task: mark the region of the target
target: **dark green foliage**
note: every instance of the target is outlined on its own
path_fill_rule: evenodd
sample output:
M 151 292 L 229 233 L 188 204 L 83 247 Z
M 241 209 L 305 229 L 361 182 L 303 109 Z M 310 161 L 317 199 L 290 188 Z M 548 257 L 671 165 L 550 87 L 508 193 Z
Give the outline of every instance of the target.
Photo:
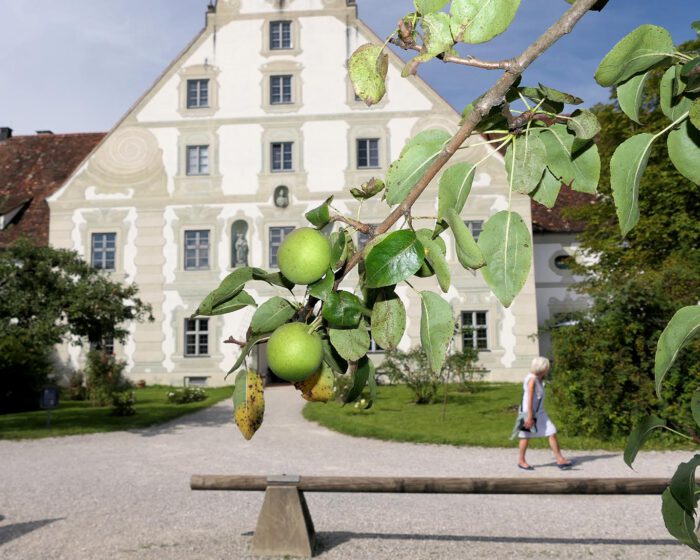
M 111 411 L 112 415 L 121 417 L 126 416 L 130 416 L 136 414 L 136 410 L 133 408 L 136 401 L 135 396 L 133 391 L 122 391 L 120 392 L 115 392 L 111 394 L 111 403 L 112 407 Z
M 27 241 L 20 241 L 0 253 L 0 318 L 0 384 L 0 413 L 16 410 L 26 410 L 38 407 L 38 391 L 45 382 L 50 369 L 50 355 L 54 345 L 73 335 L 97 344 L 106 338 L 122 341 L 126 338 L 128 322 L 134 320 L 140 321 L 150 317 L 151 307 L 137 298 L 138 288 L 134 285 L 124 286 L 111 280 L 107 275 L 93 268 L 75 252 L 44 247 L 38 247 Z
M 669 159 L 663 142 L 655 142 L 640 188 L 640 222 L 622 239 L 610 190 L 609 162 L 615 147 L 631 136 L 644 132 L 656 133 L 670 123 L 659 108 L 659 85 L 664 68 L 652 72 L 646 83 L 641 113 L 641 126 L 629 120 L 615 103 L 593 108 L 603 127 L 599 147 L 603 163 L 597 204 L 571 212 L 571 217 L 584 220 L 587 225 L 579 240 L 589 259 L 575 266 L 575 271 L 589 278 L 577 286 L 577 290 L 591 298 L 590 312 L 573 317 L 578 322 L 573 326 L 552 329 L 554 364 L 552 394 L 562 412 L 561 421 L 568 433 L 609 437 L 626 435 L 637 421 L 648 414 L 661 414 L 669 423 L 695 434 L 690 405 L 692 394 L 700 385 L 700 342 L 688 344 L 665 379 L 661 401 L 656 397 L 654 389 L 654 357 L 659 336 L 677 310 L 700 301 L 700 188 L 678 174 Z M 697 40 L 680 46 L 685 52 L 700 48 Z
M 85 369 L 85 374 L 87 390 L 89 398 L 94 406 L 104 406 L 112 402 L 115 394 L 124 392 L 132 387 L 131 383 L 123 376 L 123 371 L 126 365 L 125 361 L 117 360 L 113 355 L 100 351 L 90 351 L 87 356 L 87 361 Z

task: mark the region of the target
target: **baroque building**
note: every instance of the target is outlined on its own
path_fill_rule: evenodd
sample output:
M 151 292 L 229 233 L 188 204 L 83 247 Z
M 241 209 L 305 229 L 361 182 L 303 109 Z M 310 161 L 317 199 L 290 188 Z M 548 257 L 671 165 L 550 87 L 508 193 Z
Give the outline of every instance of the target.
M 128 342 L 114 351 L 128 363 L 128 376 L 151 383 L 180 384 L 184 383 L 221 384 L 239 349 L 223 341 L 230 336 L 244 339 L 253 308 L 220 317 L 191 318 L 200 300 L 237 266 L 276 267 L 277 248 L 290 230 L 307 224 L 303 214 L 334 195 L 333 207 L 354 217 L 359 207 L 348 191 L 373 177 L 382 177 L 409 138 L 431 127 L 456 132 L 460 115 L 419 77 L 401 78 L 402 60 L 391 53 L 387 97 L 371 109 L 355 97 L 345 66 L 350 54 L 363 42 L 383 42 L 358 18 L 353 0 L 220 0 L 207 11 L 205 27 L 48 200 L 51 213 L 49 242 L 55 246 L 74 249 L 119 280 L 138 283 L 142 298 L 153 305 L 156 322 L 134 325 Z M 520 380 L 538 349 L 538 311 L 534 268 L 512 307 L 505 309 L 491 293 L 480 275 L 460 268 L 450 236 L 446 234 L 447 254 L 453 273 L 453 287 L 444 296 L 453 306 L 455 318 L 471 332 L 455 341 L 455 347 L 475 346 L 490 380 Z M 459 151 L 454 161 L 481 162 L 462 217 L 476 237 L 489 216 L 508 207 L 507 182 L 502 156 L 486 144 Z M 408 327 L 400 346 L 404 350 L 419 344 L 420 300 L 405 284 L 396 289 L 407 307 Z M 378 197 L 361 206 L 361 221 L 378 224 L 389 211 Z M 435 216 L 437 185 L 432 185 L 414 209 L 415 216 Z M 515 195 L 511 207 L 532 224 L 531 202 L 527 196 Z M 64 360 L 74 368 L 82 364 L 84 349 L 68 345 L 61 350 Z M 280 292 L 264 284 L 255 282 L 248 289 L 259 303 Z M 415 279 L 414 288 L 439 291 L 435 278 Z M 252 354 L 254 366 L 265 372 L 264 351 Z M 548 255 L 538 255 L 538 265 L 549 266 Z M 561 294 L 553 293 L 555 311 Z M 344 286 L 352 290 L 352 274 Z M 381 360 L 381 348 L 372 353 Z

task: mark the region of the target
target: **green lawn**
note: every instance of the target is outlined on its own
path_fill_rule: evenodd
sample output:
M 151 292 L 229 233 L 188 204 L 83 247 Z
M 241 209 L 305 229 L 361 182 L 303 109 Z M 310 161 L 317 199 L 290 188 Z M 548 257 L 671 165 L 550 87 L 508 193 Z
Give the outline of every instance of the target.
M 469 394 L 451 388 L 448 394 L 447 406 L 443 407 L 443 395 L 441 391 L 437 403 L 429 405 L 417 405 L 412 403 L 412 393 L 404 386 L 379 386 L 377 400 L 370 410 L 360 410 L 351 405 L 343 407 L 336 403 L 310 403 L 305 406 L 303 414 L 308 419 L 336 431 L 351 435 L 398 441 L 491 447 L 517 447 L 517 440 L 509 439 L 517 413 L 522 391 L 520 384 L 507 384 L 479 383 L 477 392 Z M 561 419 L 555 406 L 550 401 L 547 405 L 548 413 L 559 429 L 559 438 L 564 449 L 597 449 L 622 450 L 625 444 L 623 439 L 604 441 L 593 438 L 567 435 L 561 428 Z M 665 435 L 651 439 L 644 449 L 674 449 L 689 448 L 679 438 Z M 530 442 L 533 447 L 548 447 L 547 440 L 543 438 Z
M 136 429 L 162 423 L 210 406 L 232 396 L 232 387 L 206 388 L 207 400 L 179 405 L 167 403 L 166 393 L 175 388 L 164 386 L 152 386 L 141 389 L 134 389 L 136 400 L 135 408 L 136 414 L 125 417 L 118 417 L 110 414 L 110 407 L 94 407 L 87 401 L 61 401 L 59 407 L 51 412 L 51 428 L 46 428 L 47 411 L 38 411 L 4 415 L 0 415 L 0 439 L 28 439 Z

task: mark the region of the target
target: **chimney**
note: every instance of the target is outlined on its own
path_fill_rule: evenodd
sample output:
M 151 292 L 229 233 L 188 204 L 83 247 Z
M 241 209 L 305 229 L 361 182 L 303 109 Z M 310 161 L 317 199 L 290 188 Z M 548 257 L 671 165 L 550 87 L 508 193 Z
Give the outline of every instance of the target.
M 0 142 L 1 142 L 8 139 L 12 137 L 12 129 L 8 127 L 0 127 Z
M 54 133 L 50 130 L 37 130 L 36 133 L 38 135 L 53 135 Z

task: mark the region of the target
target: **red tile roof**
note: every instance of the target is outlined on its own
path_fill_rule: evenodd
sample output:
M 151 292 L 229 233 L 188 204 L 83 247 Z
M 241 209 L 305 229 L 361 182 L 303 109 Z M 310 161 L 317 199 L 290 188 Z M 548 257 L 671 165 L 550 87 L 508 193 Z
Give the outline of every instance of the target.
M 47 245 L 49 228 L 49 209 L 46 198 L 58 190 L 72 173 L 104 137 L 105 133 L 79 133 L 77 134 L 41 134 L 33 136 L 16 136 L 0 142 L 0 215 L 6 215 L 14 210 L 19 210 L 9 224 L 0 230 L 0 247 L 8 246 L 18 238 L 23 236 L 31 238 L 38 244 Z
M 593 204 L 596 202 L 596 196 L 575 191 L 563 184 L 560 192 L 554 207 L 550 209 L 531 199 L 532 226 L 534 233 L 577 233 L 583 231 L 585 224 L 581 221 L 572 220 L 566 217 L 564 211 L 570 208 Z

